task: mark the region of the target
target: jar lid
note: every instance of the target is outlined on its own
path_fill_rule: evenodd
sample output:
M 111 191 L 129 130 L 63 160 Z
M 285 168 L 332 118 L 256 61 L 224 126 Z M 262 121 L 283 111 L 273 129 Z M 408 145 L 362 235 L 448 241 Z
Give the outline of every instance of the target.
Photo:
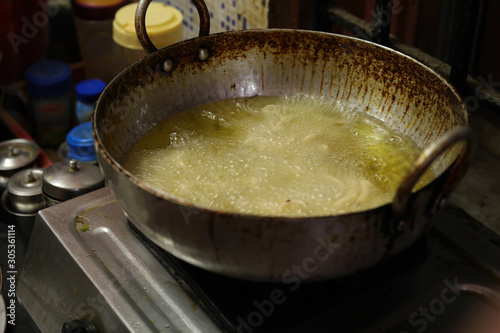
M 115 14 L 118 9 L 130 2 L 127 0 L 72 0 L 72 7 L 74 15 L 79 18 L 85 20 L 94 21 L 113 20 Z
M 68 157 L 71 159 L 75 159 L 79 161 L 91 162 L 96 160 L 96 156 L 93 137 L 92 134 L 92 126 L 90 121 L 81 124 L 73 128 L 68 134 L 66 138 L 68 146 Z
M 80 82 L 75 86 L 75 93 L 77 100 L 87 104 L 91 104 L 95 103 L 98 99 L 106 84 L 105 82 L 99 79 L 88 79 Z
M 31 141 L 24 139 L 14 139 L 0 142 L 0 171 L 10 171 L 23 168 L 35 162 L 39 154 L 40 150 L 39 146 L 35 143 Z
M 30 214 L 35 213 L 44 207 L 44 203 L 42 193 L 43 173 L 43 169 L 39 168 L 33 168 L 20 171 L 13 175 L 8 182 L 6 191 L 8 199 L 8 206 L 16 213 Z
M 73 159 L 67 162 L 57 162 L 45 169 L 43 176 L 43 182 L 42 189 L 45 194 L 50 197 L 57 200 L 62 201 L 68 200 L 92 191 L 104 186 L 104 178 L 99 168 L 92 164 L 85 162 L 80 162 Z
M 145 20 L 146 24 L 146 30 L 150 39 L 157 48 L 162 48 L 180 41 L 183 33 L 182 26 L 183 17 L 181 12 L 175 8 L 159 2 L 151 2 L 147 11 Z M 124 47 L 139 50 L 143 49 L 138 39 L 135 28 L 135 16 L 137 3 L 133 3 L 120 8 L 116 13 L 113 23 L 113 38 L 116 43 Z
M 71 89 L 72 84 L 71 73 L 71 69 L 69 65 L 63 62 L 55 60 L 43 60 L 38 62 L 37 62 L 26 70 L 27 89 L 32 95 L 47 97 L 54 96 L 66 93 Z
M 20 171 L 12 176 L 9 180 L 7 187 L 7 190 L 10 194 L 21 197 L 31 197 L 42 194 L 42 185 L 43 169 L 37 168 L 33 168 Z

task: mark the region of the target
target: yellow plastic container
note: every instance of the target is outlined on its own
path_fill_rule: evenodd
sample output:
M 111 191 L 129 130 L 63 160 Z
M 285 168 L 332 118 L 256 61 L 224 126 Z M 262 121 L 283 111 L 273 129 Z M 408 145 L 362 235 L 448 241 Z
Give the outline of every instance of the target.
M 116 47 L 116 60 L 118 65 L 117 74 L 136 61 L 146 55 L 137 37 L 135 27 L 135 16 L 137 3 L 132 3 L 121 8 L 116 12 L 113 24 L 113 37 Z M 153 44 L 159 49 L 178 42 L 182 40 L 183 33 L 182 22 L 183 20 L 182 13 L 174 7 L 165 5 L 159 2 L 152 2 L 149 6 L 146 15 L 146 30 Z
M 80 52 L 85 68 L 87 78 L 97 78 L 109 82 L 116 74 L 113 68 L 115 61 L 113 52 L 114 50 L 112 35 L 112 26 L 115 14 L 121 7 L 129 2 L 125 0 L 73 0 L 72 5 L 75 25 Z

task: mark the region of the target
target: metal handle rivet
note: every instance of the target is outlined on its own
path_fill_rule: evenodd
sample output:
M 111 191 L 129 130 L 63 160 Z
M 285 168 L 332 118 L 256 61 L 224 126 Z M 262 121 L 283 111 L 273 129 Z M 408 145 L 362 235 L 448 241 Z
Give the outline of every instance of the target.
M 172 71 L 173 67 L 173 62 L 169 59 L 168 59 L 164 61 L 163 65 L 163 69 L 165 72 L 169 72 Z
M 206 61 L 208 59 L 209 55 L 209 53 L 207 49 L 200 49 L 199 52 L 198 56 L 201 61 Z

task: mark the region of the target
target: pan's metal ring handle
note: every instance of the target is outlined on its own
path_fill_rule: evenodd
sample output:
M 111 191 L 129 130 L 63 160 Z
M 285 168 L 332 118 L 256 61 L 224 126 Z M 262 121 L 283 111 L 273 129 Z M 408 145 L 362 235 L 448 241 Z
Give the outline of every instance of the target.
M 148 55 L 157 51 L 157 49 L 150 39 L 147 33 L 145 20 L 146 16 L 146 12 L 148 7 L 152 0 L 139 0 L 135 16 L 135 25 L 136 33 L 141 44 Z M 207 36 L 209 34 L 210 22 L 210 18 L 208 8 L 203 0 L 192 0 L 198 12 L 200 19 L 200 24 L 199 37 Z
M 471 160 L 476 144 L 476 137 L 472 129 L 465 126 L 461 126 L 450 130 L 430 145 L 423 151 L 409 170 L 403 179 L 397 190 L 392 203 L 392 210 L 396 219 L 403 219 L 408 209 L 409 198 L 415 185 L 423 174 L 440 155 L 457 143 L 462 141 L 466 141 L 466 149 L 458 158 L 451 169 L 441 194 L 439 198 L 447 198 L 455 186 L 459 177 L 460 179 Z

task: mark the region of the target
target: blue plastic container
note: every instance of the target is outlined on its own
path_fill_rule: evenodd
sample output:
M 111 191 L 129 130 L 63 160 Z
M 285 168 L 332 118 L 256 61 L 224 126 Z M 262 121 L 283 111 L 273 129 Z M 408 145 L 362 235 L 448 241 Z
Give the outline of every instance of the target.
M 54 60 L 43 60 L 36 63 L 27 69 L 25 76 L 27 83 L 27 89 L 30 94 L 32 111 L 36 122 L 36 132 L 35 136 L 37 143 L 43 146 L 56 146 L 63 142 L 66 134 L 70 127 L 71 116 L 73 108 L 72 93 L 72 85 L 71 70 L 70 66 L 63 62 Z
M 29 67 L 26 72 L 27 88 L 30 94 L 37 97 L 50 97 L 67 94 L 72 88 L 71 70 L 70 66 L 63 62 L 55 60 L 42 60 Z
M 66 139 L 68 146 L 68 159 L 74 159 L 85 162 L 95 163 L 96 159 L 96 156 L 92 132 L 91 122 L 85 122 L 73 128 L 67 135 Z
M 79 123 L 90 121 L 93 110 L 94 110 L 95 104 L 106 85 L 104 81 L 97 79 L 90 79 L 79 82 L 76 86 L 75 90 L 77 102 L 76 105 L 76 116 Z

